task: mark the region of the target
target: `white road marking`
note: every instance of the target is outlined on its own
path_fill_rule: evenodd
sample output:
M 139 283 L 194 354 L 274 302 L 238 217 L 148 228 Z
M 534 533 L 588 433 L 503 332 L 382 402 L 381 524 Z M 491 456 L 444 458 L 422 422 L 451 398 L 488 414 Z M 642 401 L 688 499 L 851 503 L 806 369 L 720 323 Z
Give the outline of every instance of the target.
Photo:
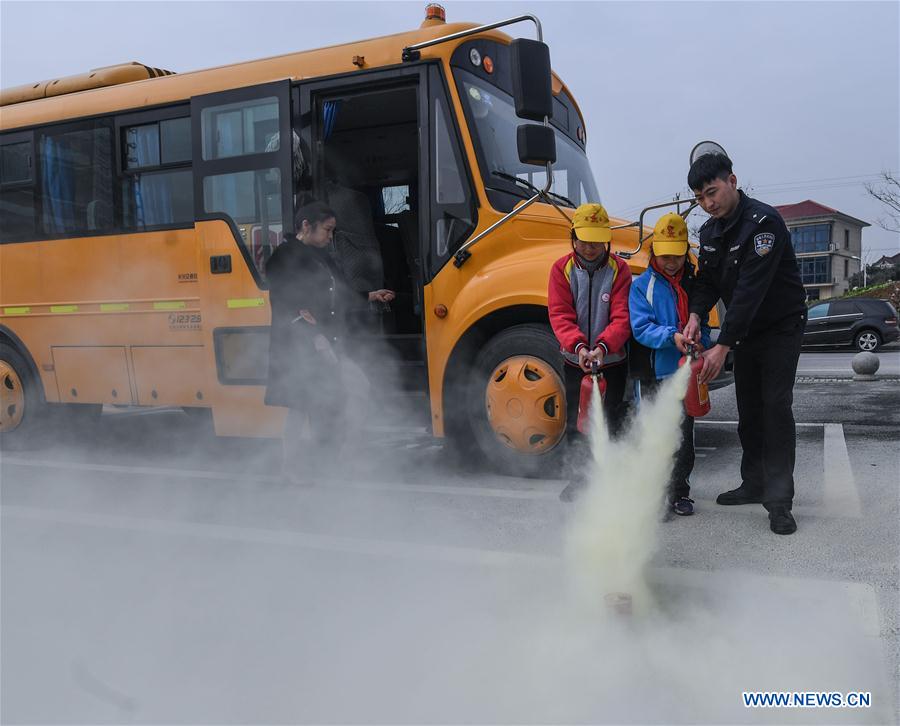
M 366 482 L 331 479 L 316 491 L 326 491 L 330 489 L 342 489 L 385 492 L 417 493 L 534 500 L 558 500 L 559 493 L 565 484 L 556 480 L 529 480 L 508 478 L 507 480 L 524 488 L 512 489 L 496 487 L 461 486 L 430 484 L 402 484 L 383 482 Z M 280 477 L 275 476 L 230 474 L 225 472 L 168 468 L 85 463 L 79 462 L 31 460 L 17 457 L 1 456 L 0 464 L 24 467 L 122 474 L 184 479 L 196 479 L 237 482 L 280 483 Z
M 852 470 L 842 424 L 836 423 L 806 424 L 823 427 L 824 447 L 822 480 L 824 489 L 823 503 L 805 505 L 794 502 L 793 511 L 798 515 L 854 519 L 858 519 L 862 517 L 860 500 L 858 490 Z M 712 509 L 756 516 L 766 515 L 762 505 L 750 505 L 728 506 L 717 505 L 714 499 L 694 496 L 696 502 L 703 506 L 699 509 L 706 510 L 706 504 Z M 726 424 L 737 422 L 717 422 Z M 705 455 L 697 454 L 699 458 Z
M 738 425 L 739 421 L 720 421 L 700 419 L 695 419 L 695 423 L 699 424 L 714 425 Z M 821 423 L 816 423 L 798 422 L 794 425 L 798 427 L 823 427 L 827 424 Z
M 825 424 L 824 433 L 824 476 L 825 508 L 829 510 L 832 516 L 840 516 L 857 519 L 862 517 L 859 493 L 852 470 L 842 424 Z

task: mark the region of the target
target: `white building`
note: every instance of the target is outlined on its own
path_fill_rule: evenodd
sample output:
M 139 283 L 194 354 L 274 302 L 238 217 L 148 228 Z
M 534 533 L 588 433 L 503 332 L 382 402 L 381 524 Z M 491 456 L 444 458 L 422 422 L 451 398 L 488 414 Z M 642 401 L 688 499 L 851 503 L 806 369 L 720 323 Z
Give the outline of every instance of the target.
M 824 299 L 839 296 L 848 290 L 850 277 L 861 270 L 862 244 L 862 229 L 870 224 L 812 200 L 806 200 L 800 203 L 776 206 L 790 230 L 802 280 L 809 299 Z

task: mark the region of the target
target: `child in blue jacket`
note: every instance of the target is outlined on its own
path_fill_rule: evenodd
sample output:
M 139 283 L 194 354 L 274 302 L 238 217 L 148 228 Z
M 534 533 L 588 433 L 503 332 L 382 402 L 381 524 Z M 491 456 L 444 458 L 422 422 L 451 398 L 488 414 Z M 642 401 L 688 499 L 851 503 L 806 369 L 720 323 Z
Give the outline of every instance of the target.
M 693 268 L 688 259 L 689 244 L 686 224 L 678 214 L 670 213 L 660 218 L 654 229 L 649 269 L 633 281 L 629 296 L 630 323 L 635 340 L 650 351 L 650 374 L 640 382 L 642 396 L 653 396 L 661 380 L 671 375 L 677 370 L 680 358 L 687 352 L 687 341 L 681 333 L 689 317 L 688 299 L 694 279 Z M 693 501 L 690 497 L 690 476 L 695 462 L 694 439 L 694 418 L 684 414 L 682 422 L 682 442 L 676 455 L 674 468 L 670 479 L 668 501 L 675 514 L 690 515 L 694 512 Z M 710 346 L 709 327 L 704 319 L 701 329 L 701 344 L 704 349 Z

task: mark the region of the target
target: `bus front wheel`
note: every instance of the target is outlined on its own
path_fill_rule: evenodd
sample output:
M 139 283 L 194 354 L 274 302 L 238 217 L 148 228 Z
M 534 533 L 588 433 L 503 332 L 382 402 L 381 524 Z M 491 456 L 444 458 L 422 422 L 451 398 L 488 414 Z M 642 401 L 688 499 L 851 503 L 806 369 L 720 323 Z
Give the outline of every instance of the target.
M 16 349 L 5 343 L 0 343 L 0 441 L 4 449 L 20 447 L 35 430 L 44 407 L 39 393 L 25 359 Z
M 557 462 L 565 432 L 566 406 L 558 343 L 547 325 L 523 324 L 506 329 L 489 339 L 477 356 L 467 396 L 471 429 L 478 447 L 492 467 L 503 473 L 528 476 L 544 473 Z

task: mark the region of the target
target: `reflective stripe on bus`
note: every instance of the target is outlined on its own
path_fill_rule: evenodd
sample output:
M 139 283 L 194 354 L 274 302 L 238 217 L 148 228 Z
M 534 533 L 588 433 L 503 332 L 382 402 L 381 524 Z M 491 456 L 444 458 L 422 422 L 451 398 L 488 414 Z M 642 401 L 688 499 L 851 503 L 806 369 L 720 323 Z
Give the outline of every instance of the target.
M 50 313 L 70 313 L 78 311 L 79 307 L 78 305 L 50 305 Z
M 230 309 L 259 307 L 264 306 L 265 302 L 264 298 L 240 298 L 236 299 L 227 299 L 227 307 Z
M 30 313 L 31 309 L 30 307 L 4 307 L 4 315 L 22 315 Z
M 154 310 L 178 310 L 186 308 L 186 303 L 183 301 L 165 301 L 163 302 L 154 302 L 153 305 Z
M 130 305 L 127 303 L 101 303 L 100 308 L 101 312 L 118 312 L 127 311 L 130 309 Z

